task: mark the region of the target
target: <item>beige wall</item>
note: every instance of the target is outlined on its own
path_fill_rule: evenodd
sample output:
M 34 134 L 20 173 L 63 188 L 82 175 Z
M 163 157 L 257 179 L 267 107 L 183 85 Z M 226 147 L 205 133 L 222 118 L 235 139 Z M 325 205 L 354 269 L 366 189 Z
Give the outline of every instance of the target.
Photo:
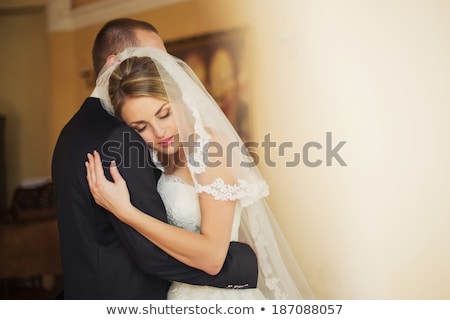
M 296 168 L 262 168 L 272 188 L 271 204 L 296 251 L 297 256 L 304 267 L 318 297 L 340 299 L 450 299 L 450 236 L 448 229 L 450 222 L 450 170 L 448 163 L 450 153 L 447 146 L 450 93 L 448 86 L 450 78 L 449 3 L 445 1 L 320 1 L 265 1 L 264 9 L 258 12 L 255 22 L 259 36 L 254 75 L 258 81 L 255 104 L 261 111 L 258 118 L 260 136 L 269 130 L 278 141 L 293 141 L 297 152 L 308 141 L 325 142 L 325 132 L 332 132 L 335 146 L 340 140 L 348 141 L 340 153 L 349 167 L 340 166 L 309 168 L 301 164 Z M 324 156 L 324 149 L 312 153 L 312 158 Z M 262 30 L 269 20 L 274 29 Z
M 260 141 L 269 132 L 277 143 L 292 141 L 293 147 L 284 158 L 272 152 L 277 168 L 260 165 L 271 188 L 270 204 L 318 298 L 329 299 L 450 299 L 450 240 L 449 153 L 445 140 L 450 134 L 446 121 L 449 117 L 450 43 L 448 39 L 450 32 L 449 6 L 447 1 L 366 1 L 346 0 L 338 1 L 310 0 L 218 1 L 196 0 L 141 13 L 133 17 L 151 21 L 159 28 L 164 39 L 169 40 L 239 26 L 251 26 L 251 98 L 255 140 Z M 90 64 L 90 47 L 100 24 L 74 31 L 49 34 L 51 63 L 50 126 L 50 146 L 54 144 L 58 132 L 89 92 L 78 74 L 85 64 Z M 293 168 L 284 168 L 284 162 L 291 159 L 293 152 L 302 152 L 302 145 L 314 140 L 325 146 L 325 132 L 333 132 L 333 147 L 341 140 L 348 141 L 339 153 L 347 163 L 347 168 L 336 165 L 311 168 L 301 164 Z M 312 160 L 325 157 L 323 149 L 310 152 Z
M 0 10 L 0 37 L 2 41 L 0 52 L 0 112 L 6 116 L 6 131 L 5 142 L 6 146 L 7 194 L 8 206 L 14 190 L 23 179 L 33 177 L 44 177 L 50 175 L 50 162 L 48 126 L 48 53 L 46 39 L 46 21 L 45 8 L 42 6 L 29 9 L 20 9 Z
M 91 4 L 99 2 L 103 0 L 72 0 L 71 2 L 71 6 L 72 8 L 76 8 Z

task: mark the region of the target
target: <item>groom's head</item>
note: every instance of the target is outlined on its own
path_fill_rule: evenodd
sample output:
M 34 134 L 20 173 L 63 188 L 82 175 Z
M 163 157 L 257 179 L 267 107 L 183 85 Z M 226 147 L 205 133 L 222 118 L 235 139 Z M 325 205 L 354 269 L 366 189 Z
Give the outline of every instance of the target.
M 115 58 L 115 55 L 129 47 L 140 47 L 151 46 L 166 51 L 164 44 L 158 33 L 157 29 L 150 23 L 143 21 L 126 18 L 119 18 L 107 22 L 100 30 L 96 37 L 92 51 L 92 56 L 95 73 L 98 75 L 103 66 L 109 61 Z

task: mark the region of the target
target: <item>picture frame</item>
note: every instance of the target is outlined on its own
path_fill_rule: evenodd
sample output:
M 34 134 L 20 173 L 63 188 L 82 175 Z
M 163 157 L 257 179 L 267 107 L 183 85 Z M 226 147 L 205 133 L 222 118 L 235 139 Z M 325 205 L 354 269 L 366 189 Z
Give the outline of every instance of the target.
M 165 43 L 168 52 L 186 62 L 191 68 L 208 91 L 218 104 L 244 142 L 250 140 L 250 135 L 248 87 L 248 64 L 246 60 L 248 52 L 247 35 L 246 29 L 235 29 L 199 35 Z

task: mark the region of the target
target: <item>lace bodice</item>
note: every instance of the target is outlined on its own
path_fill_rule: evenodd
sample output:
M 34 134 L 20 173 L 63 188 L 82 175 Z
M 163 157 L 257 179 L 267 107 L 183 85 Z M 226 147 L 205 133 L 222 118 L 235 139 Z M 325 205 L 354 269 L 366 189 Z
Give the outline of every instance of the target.
M 190 231 L 198 233 L 200 231 L 201 217 L 200 207 L 197 194 L 194 187 L 177 176 L 162 174 L 158 184 L 158 190 L 165 205 L 169 223 Z M 238 233 L 240 216 L 240 210 L 236 209 L 230 240 L 237 241 L 238 237 Z
M 199 232 L 201 220 L 201 212 L 197 193 L 194 187 L 176 176 L 162 174 L 158 184 L 158 190 L 166 207 L 169 223 L 194 232 Z M 208 286 L 198 286 L 177 282 L 173 282 L 167 297 L 170 300 L 178 299 L 187 300 L 205 300 L 209 299 L 218 300 L 241 300 L 245 299 L 252 300 L 265 299 L 262 293 L 257 289 L 234 290 L 228 289 L 221 289 Z M 240 210 L 236 210 L 230 240 L 238 240 L 238 233 L 240 217 Z

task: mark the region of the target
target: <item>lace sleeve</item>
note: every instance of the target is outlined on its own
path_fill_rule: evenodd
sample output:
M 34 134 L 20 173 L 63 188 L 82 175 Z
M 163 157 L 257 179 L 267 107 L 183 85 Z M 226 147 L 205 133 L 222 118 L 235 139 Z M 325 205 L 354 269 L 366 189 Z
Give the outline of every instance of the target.
M 233 185 L 227 184 L 220 178 L 216 178 L 213 183 L 206 185 L 197 185 L 196 188 L 197 192 L 200 193 L 204 192 L 213 196 L 215 200 L 227 201 L 230 200 L 238 200 L 241 202 L 241 206 L 244 207 L 248 206 L 269 194 L 268 187 L 264 180 L 255 181 L 253 183 L 243 179 L 238 179 L 238 183 Z

